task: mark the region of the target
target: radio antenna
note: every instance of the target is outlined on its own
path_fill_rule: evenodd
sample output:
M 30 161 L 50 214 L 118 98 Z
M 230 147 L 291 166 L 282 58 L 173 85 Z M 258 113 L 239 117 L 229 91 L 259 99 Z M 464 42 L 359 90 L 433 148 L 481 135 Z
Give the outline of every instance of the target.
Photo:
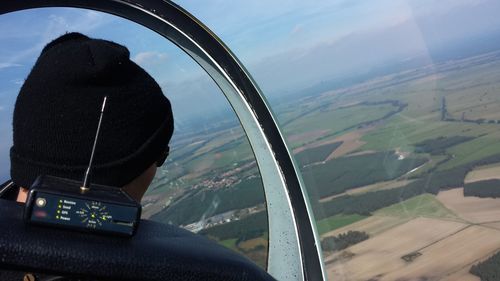
M 95 137 L 91 154 L 89 164 L 86 170 L 83 181 L 82 185 L 80 188 L 81 193 L 85 193 L 90 190 L 89 183 L 88 181 L 90 172 L 92 165 L 96 147 L 97 142 L 103 117 L 105 107 L 107 98 L 107 96 L 105 96 L 103 101 L 99 119 L 98 124 L 98 125 Z

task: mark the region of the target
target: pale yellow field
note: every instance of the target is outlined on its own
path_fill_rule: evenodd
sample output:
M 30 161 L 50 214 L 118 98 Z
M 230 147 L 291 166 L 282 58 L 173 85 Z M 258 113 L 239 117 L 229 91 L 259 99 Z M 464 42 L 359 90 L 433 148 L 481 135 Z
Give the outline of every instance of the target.
M 330 196 L 322 198 L 318 201 L 323 202 L 329 201 L 337 197 L 341 196 L 346 195 L 346 194 L 351 195 L 369 192 L 380 190 L 383 190 L 397 188 L 408 184 L 414 180 L 402 180 L 398 181 L 396 180 L 392 180 L 390 181 L 380 182 L 372 184 L 351 189 L 348 190 L 343 193 Z
M 465 197 L 463 195 L 463 188 L 458 188 L 440 192 L 437 197 L 446 207 L 456 213 L 457 215 L 466 220 L 473 223 L 500 222 L 500 198 L 495 199 L 491 198 Z
M 372 238 L 352 246 L 343 251 L 326 257 L 327 271 L 330 280 L 389 280 L 417 280 L 478 281 L 477 277 L 469 273 L 470 267 L 500 250 L 500 199 L 469 197 L 463 197 L 463 189 L 453 189 L 440 192 L 437 197 L 444 205 L 466 221 L 462 222 L 420 217 L 411 220 L 395 217 L 386 217 L 376 215 L 332 232 L 325 235 L 337 235 L 351 230 L 366 231 Z M 403 261 L 402 257 L 412 253 L 420 253 L 412 262 Z
M 436 259 L 432 260 L 427 264 L 423 264 L 419 266 L 410 265 L 401 258 L 403 256 L 426 247 L 449 236 L 466 227 L 464 223 L 425 218 L 417 218 L 388 230 L 383 233 L 365 241 L 348 248 L 348 250 L 354 254 L 352 258 L 346 261 L 339 261 L 328 264 L 327 269 L 330 280 L 367 280 L 374 278 L 373 280 L 396 280 L 399 278 L 412 276 L 417 273 L 421 276 L 428 272 L 427 266 L 434 264 L 439 265 L 445 262 Z M 418 265 L 429 258 L 421 256 L 416 258 L 412 263 Z M 326 262 L 335 259 L 339 253 L 326 258 Z M 409 270 L 412 266 L 420 271 Z M 500 234 L 498 238 L 500 244 Z
M 454 273 L 447 276 L 440 280 L 443 281 L 480 281 L 480 278 L 474 275 L 469 273 L 469 268 L 467 267 L 455 273 Z
M 361 140 L 360 140 L 363 135 L 368 132 L 374 129 L 374 126 L 366 128 L 360 129 L 347 133 L 338 137 L 334 139 L 334 142 L 342 141 L 343 143 L 325 159 L 328 160 L 338 157 L 342 156 L 356 150 L 367 143 Z
M 470 172 L 469 172 L 465 178 L 465 183 L 469 183 L 483 180 L 496 179 L 500 179 L 500 166 L 488 166 L 484 167 L 481 167 L 477 168 Z
M 497 223 L 491 223 L 481 224 L 482 226 L 487 227 L 488 227 L 500 230 L 500 222 L 495 222 Z
M 338 259 L 341 253 L 330 256 L 327 260 L 327 270 L 330 280 L 444 280 L 479 280 L 474 276 L 469 274 L 468 270 L 471 265 L 487 257 L 500 248 L 500 231 L 486 227 L 426 218 L 417 218 L 387 231 L 375 237 L 348 248 L 353 257 L 346 259 Z M 415 252 L 422 254 L 409 263 L 405 261 L 400 257 Z M 328 262 L 337 258 L 338 260 L 330 263 Z
M 412 262 L 385 276 L 382 280 L 397 280 L 401 278 L 405 278 L 409 280 L 418 280 L 422 277 L 426 277 L 430 280 L 440 280 L 445 276 L 460 271 L 464 268 L 468 270 L 472 264 L 482 259 L 500 248 L 500 231 L 480 226 L 471 226 L 461 231 L 418 252 L 423 254 Z M 430 225 L 428 227 L 435 227 Z
M 373 184 L 364 186 L 357 188 L 347 190 L 346 193 L 350 195 L 357 194 L 374 191 L 378 190 L 382 190 L 391 189 L 404 186 L 412 182 L 414 180 L 401 180 L 399 181 L 395 180 L 391 180 L 393 181 L 380 182 Z

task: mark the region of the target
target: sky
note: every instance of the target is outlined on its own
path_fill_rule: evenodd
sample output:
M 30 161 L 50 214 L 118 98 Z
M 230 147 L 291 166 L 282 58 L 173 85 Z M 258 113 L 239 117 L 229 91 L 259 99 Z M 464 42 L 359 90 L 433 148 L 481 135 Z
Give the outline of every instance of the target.
M 347 77 L 394 61 L 429 55 L 429 46 L 453 41 L 458 38 L 465 38 L 484 32 L 500 30 L 500 20 L 497 15 L 500 10 L 500 2 L 493 0 L 410 0 L 404 1 L 382 0 L 313 0 L 307 1 L 285 0 L 263 1 L 240 1 L 212 0 L 208 1 L 178 0 L 176 2 L 203 22 L 223 40 L 244 64 L 267 95 L 272 97 L 311 86 L 324 80 Z M 96 37 L 112 40 L 125 45 L 131 50 L 132 58 L 154 76 L 157 81 L 177 100 L 182 111 L 191 105 L 193 96 L 199 96 L 200 89 L 208 89 L 215 96 L 220 96 L 210 80 L 196 64 L 173 45 L 154 33 L 134 23 L 106 14 L 89 10 L 60 8 L 46 8 L 13 13 L 0 17 L 0 74 L 7 72 L 11 82 L 19 86 L 44 45 L 52 39 L 67 31 L 77 31 Z M 196 111 L 205 111 L 201 107 Z
M 325 81 L 345 79 L 415 59 L 421 64 L 429 64 L 439 59 L 438 51 L 499 37 L 500 31 L 500 0 L 312 0 L 234 1 L 224 0 L 178 0 L 174 1 L 198 18 L 221 38 L 244 64 L 269 99 L 297 92 Z M 11 118 L 14 102 L 19 89 L 44 45 L 65 32 L 78 31 L 90 36 L 114 41 L 128 47 L 131 52 L 131 58 L 145 69 L 156 79 L 172 102 L 176 119 L 176 128 L 181 130 L 208 114 L 225 114 L 229 106 L 215 85 L 204 71 L 178 48 L 155 33 L 130 21 L 96 11 L 67 8 L 43 8 L 12 13 L 0 16 L 0 135 L 0 165 L 6 161 L 11 141 Z M 207 127 L 211 119 L 204 118 Z
M 500 28 L 500 22 L 497 16 L 500 11 L 500 2 L 493 0 L 488 1 L 470 0 L 443 0 L 435 1 L 423 0 L 405 1 L 383 0 L 325 0 L 297 1 L 293 0 L 271 1 L 226 1 L 201 1 L 187 0 L 177 2 L 204 22 L 229 45 L 250 71 L 266 94 L 277 95 L 309 86 L 322 80 L 349 76 L 372 67 L 377 67 L 392 60 L 400 60 L 419 55 L 426 56 L 429 48 L 441 43 L 451 42 L 456 39 L 461 39 Z

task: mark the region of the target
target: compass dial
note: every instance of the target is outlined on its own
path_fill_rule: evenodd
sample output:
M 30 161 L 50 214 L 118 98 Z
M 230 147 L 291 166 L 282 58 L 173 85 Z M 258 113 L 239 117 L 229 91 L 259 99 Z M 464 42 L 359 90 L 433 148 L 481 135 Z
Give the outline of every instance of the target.
M 105 206 L 100 202 L 93 201 L 89 203 L 85 203 L 85 207 L 80 208 L 76 213 L 81 218 L 81 222 L 90 228 L 96 228 L 96 226 L 102 226 L 103 222 L 108 222 L 112 220 L 112 216 L 107 211 Z

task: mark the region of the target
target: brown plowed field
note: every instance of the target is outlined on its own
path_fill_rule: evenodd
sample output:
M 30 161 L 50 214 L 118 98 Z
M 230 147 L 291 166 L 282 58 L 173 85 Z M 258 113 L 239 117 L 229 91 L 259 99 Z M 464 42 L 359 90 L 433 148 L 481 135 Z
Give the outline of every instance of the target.
M 344 142 L 325 159 L 328 160 L 338 157 L 342 156 L 356 150 L 365 144 L 366 142 L 359 140 L 366 132 L 374 128 L 364 128 L 366 129 L 361 129 L 350 132 L 345 134 L 338 137 L 333 140 L 335 142 L 341 141 Z
M 481 224 L 483 226 L 492 228 L 500 230 L 500 222 L 495 222 L 497 223 L 493 223 Z
M 420 251 L 422 255 L 403 268 L 386 276 L 385 280 L 397 280 L 400 278 L 406 278 L 416 280 L 421 277 L 426 277 L 430 280 L 439 280 L 448 274 L 460 271 L 465 268 L 467 271 L 472 264 L 488 256 L 494 251 L 500 248 L 500 231 L 487 228 L 480 226 L 471 226 L 461 231 Z
M 467 183 L 479 181 L 483 180 L 496 179 L 500 179 L 500 166 L 488 166 L 484 167 L 479 167 L 468 173 L 464 181 Z
M 479 277 L 476 276 L 469 273 L 469 268 L 467 267 L 442 279 L 441 281 L 481 281 Z
M 437 197 L 446 207 L 454 212 L 459 216 L 468 221 L 473 223 L 500 222 L 500 198 L 495 199 L 489 198 L 467 197 L 463 197 L 463 188 L 458 188 L 440 192 Z
M 322 198 L 318 201 L 323 202 L 329 201 L 340 196 L 346 195 L 352 195 L 381 190 L 391 189 L 401 187 L 406 185 L 413 181 L 414 180 L 393 180 L 391 181 L 379 182 L 377 183 L 359 187 L 347 190 L 343 193 L 338 194 Z
M 453 275 L 458 279 L 471 277 L 464 269 L 468 269 L 470 265 L 482 259 L 496 249 L 500 248 L 500 231 L 480 226 L 472 226 L 457 222 L 426 218 L 417 218 L 386 231 L 370 239 L 346 249 L 355 255 L 349 259 L 337 259 L 341 252 L 327 258 L 327 271 L 330 279 L 335 280 L 440 280 Z M 401 257 L 417 251 L 420 255 L 410 262 L 404 261 Z

